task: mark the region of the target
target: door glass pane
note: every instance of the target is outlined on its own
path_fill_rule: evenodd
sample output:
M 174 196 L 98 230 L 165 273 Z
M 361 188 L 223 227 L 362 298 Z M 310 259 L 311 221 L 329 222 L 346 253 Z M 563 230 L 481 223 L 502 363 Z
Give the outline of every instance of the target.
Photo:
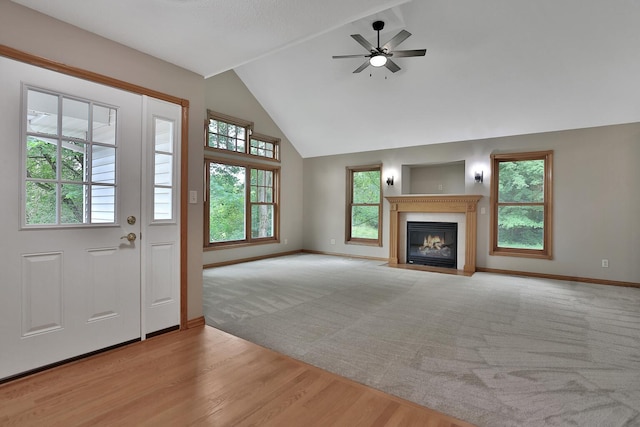
M 173 218 L 172 210 L 172 188 L 166 188 L 156 187 L 154 191 L 154 220 L 168 220 Z
M 378 206 L 352 206 L 351 231 L 351 238 L 378 239 L 378 230 L 379 210 Z
M 26 150 L 26 173 L 28 178 L 35 179 L 57 179 L 57 141 L 48 138 L 28 136 Z
M 245 193 L 246 171 L 243 167 L 210 162 L 210 190 L 209 194 L 210 206 L 209 228 L 210 232 L 210 242 L 222 242 L 246 239 L 245 226 Z
M 63 114 L 62 119 L 62 136 L 76 138 L 84 140 L 88 140 L 88 131 L 89 103 L 68 98 L 63 98 L 63 106 L 62 110 Z
M 155 185 L 171 186 L 173 182 L 172 175 L 172 155 L 162 154 L 155 153 Z
M 93 105 L 93 113 L 92 130 L 93 134 L 92 141 L 112 145 L 116 145 L 116 131 L 117 109 L 98 105 Z
M 33 90 L 29 90 L 27 96 L 27 131 L 30 132 L 54 135 L 58 135 L 58 96 Z
M 87 159 L 86 158 L 86 144 L 78 142 L 63 141 L 62 144 L 61 162 L 62 160 L 61 175 L 61 179 L 65 181 L 84 181 L 86 178 L 85 168 Z
M 273 237 L 273 223 L 274 225 L 273 205 L 252 205 L 251 210 L 251 237 L 256 238 Z
M 498 246 L 508 248 L 531 249 L 539 250 L 544 248 L 544 206 L 500 206 L 498 209 Z
M 54 182 L 34 182 L 28 181 L 25 184 L 26 195 L 25 193 L 25 223 L 28 225 L 36 225 L 57 224 L 56 202 L 57 196 L 57 184 Z
M 544 201 L 544 169 L 545 161 L 542 159 L 538 160 L 524 160 L 499 162 L 499 202 L 504 203 L 514 202 L 521 203 L 540 203 Z
M 61 213 L 60 224 L 83 224 L 87 220 L 84 208 L 85 204 L 85 192 L 86 186 L 79 184 L 62 184 L 61 199 L 62 199 L 61 208 Z
M 116 149 L 112 147 L 94 145 L 92 148 L 92 157 L 91 180 L 96 183 L 105 183 L 114 184 L 116 180 Z
M 91 188 L 91 223 L 111 223 L 115 222 L 115 187 L 109 186 L 93 185 Z
M 155 118 L 155 151 L 159 151 L 167 153 L 173 153 L 173 129 L 174 125 L 173 121 L 171 121 Z

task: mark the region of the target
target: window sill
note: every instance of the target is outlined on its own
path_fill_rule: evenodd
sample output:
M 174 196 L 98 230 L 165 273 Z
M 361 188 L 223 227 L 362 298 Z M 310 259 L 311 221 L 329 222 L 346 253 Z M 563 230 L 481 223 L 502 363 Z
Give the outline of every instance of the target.
M 260 245 L 271 244 L 275 244 L 280 243 L 279 239 L 274 238 L 272 239 L 268 239 L 256 241 L 249 242 L 227 243 L 217 244 L 214 246 L 206 246 L 202 249 L 205 251 L 212 251 L 228 249 L 233 249 Z

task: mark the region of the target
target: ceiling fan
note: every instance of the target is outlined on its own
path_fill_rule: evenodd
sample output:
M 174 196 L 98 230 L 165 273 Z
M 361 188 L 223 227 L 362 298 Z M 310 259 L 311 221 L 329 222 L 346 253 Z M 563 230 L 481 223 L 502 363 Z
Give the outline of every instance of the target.
M 401 31 L 384 45 L 380 47 L 380 32 L 384 27 L 384 21 L 375 21 L 372 25 L 373 29 L 377 32 L 377 47 L 375 47 L 359 34 L 354 34 L 350 36 L 370 52 L 368 55 L 359 54 L 353 55 L 344 55 L 332 56 L 333 59 L 354 58 L 363 57 L 368 59 L 352 73 L 359 73 L 370 65 L 374 67 L 380 67 L 384 66 L 394 73 L 401 69 L 391 58 L 419 56 L 424 56 L 426 53 L 426 49 L 406 50 L 401 50 L 393 51 L 393 49 L 409 37 L 412 34 L 405 30 Z

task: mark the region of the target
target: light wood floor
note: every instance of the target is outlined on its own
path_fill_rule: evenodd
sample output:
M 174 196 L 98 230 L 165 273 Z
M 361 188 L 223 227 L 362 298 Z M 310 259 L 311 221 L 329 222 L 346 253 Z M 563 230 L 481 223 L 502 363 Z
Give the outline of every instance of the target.
M 0 426 L 81 426 L 113 425 L 122 426 L 173 426 L 196 425 L 229 426 L 396 426 L 473 427 L 466 423 L 370 388 L 258 346 L 210 327 L 200 327 L 181 332 L 171 333 L 63 366 L 0 386 Z

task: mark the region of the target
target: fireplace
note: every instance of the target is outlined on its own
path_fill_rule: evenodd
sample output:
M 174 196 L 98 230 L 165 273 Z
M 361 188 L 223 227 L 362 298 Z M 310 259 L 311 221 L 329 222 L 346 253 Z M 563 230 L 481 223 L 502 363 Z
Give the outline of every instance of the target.
M 400 221 L 399 216 L 416 213 L 464 213 L 464 231 L 460 230 L 463 245 L 464 262 L 461 254 L 458 258 L 463 265 L 463 271 L 465 275 L 472 275 L 476 270 L 477 223 L 476 208 L 479 201 L 483 196 L 479 195 L 401 195 L 385 197 L 389 203 L 390 226 L 389 231 L 389 266 L 396 266 L 405 263 L 406 257 L 399 258 L 400 246 L 400 235 L 406 235 L 406 227 L 399 228 Z M 407 247 L 403 241 L 402 248 Z M 430 268 L 418 266 L 415 268 Z M 450 221 L 448 218 L 443 221 Z
M 458 224 L 450 222 L 427 222 L 407 221 L 407 264 L 417 264 L 437 267 L 450 268 L 457 268 L 457 232 Z

